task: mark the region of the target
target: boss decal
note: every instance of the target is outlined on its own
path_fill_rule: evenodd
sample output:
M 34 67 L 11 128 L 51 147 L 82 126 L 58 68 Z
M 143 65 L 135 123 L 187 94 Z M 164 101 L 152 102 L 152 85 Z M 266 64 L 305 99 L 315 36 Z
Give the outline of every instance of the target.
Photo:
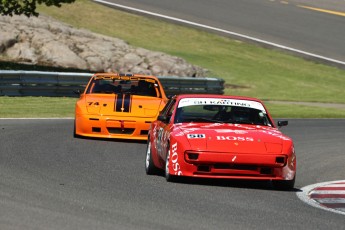
M 216 136 L 216 139 L 219 140 L 223 140 L 238 141 L 244 141 L 253 142 L 254 140 L 255 139 L 251 137 L 247 137 L 233 136 Z
M 206 135 L 204 134 L 189 134 L 188 133 L 187 138 L 190 139 L 205 138 L 206 138 Z
M 180 169 L 180 164 L 178 162 L 177 144 L 178 143 L 176 143 L 171 146 L 171 160 L 172 166 L 174 173 L 174 175 L 183 175 L 182 171 Z

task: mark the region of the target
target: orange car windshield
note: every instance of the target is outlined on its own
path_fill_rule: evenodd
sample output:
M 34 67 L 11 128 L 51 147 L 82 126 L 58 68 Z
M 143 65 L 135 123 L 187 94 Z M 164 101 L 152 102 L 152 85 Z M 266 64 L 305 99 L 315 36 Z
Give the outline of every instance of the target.
M 161 97 L 160 90 L 158 84 L 153 81 L 152 79 L 148 80 L 142 79 L 132 79 L 128 80 L 116 79 L 93 79 L 88 88 L 86 92 L 88 94 L 121 94 L 125 93 L 135 95 L 155 97 Z

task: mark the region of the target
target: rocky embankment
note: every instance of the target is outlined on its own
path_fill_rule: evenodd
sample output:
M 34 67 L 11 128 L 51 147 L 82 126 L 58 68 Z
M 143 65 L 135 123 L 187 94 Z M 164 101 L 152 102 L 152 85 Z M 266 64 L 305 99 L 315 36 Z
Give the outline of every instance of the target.
M 93 72 L 110 72 L 133 73 L 150 74 L 160 76 L 178 76 L 201 77 L 206 76 L 207 70 L 191 64 L 187 63 L 184 59 L 159 52 L 155 52 L 145 49 L 131 46 L 122 40 L 93 33 L 83 29 L 76 29 L 46 16 L 40 15 L 38 18 L 34 17 L 28 18 L 24 16 L 16 16 L 10 17 L 4 16 L 0 16 L 0 60 L 20 63 L 86 70 Z

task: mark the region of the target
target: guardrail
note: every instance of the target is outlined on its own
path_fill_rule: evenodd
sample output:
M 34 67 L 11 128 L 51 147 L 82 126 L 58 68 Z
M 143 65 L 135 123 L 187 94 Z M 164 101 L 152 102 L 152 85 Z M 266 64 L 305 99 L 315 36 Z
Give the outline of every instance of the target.
M 52 72 L 30 71 L 0 71 L 0 96 L 56 96 L 75 97 L 79 96 L 73 92 L 77 90 L 83 90 L 92 75 L 91 73 Z M 216 78 L 204 78 L 182 77 L 168 77 L 158 76 L 159 80 L 160 80 L 167 95 L 168 96 L 185 93 L 224 94 L 224 80 Z

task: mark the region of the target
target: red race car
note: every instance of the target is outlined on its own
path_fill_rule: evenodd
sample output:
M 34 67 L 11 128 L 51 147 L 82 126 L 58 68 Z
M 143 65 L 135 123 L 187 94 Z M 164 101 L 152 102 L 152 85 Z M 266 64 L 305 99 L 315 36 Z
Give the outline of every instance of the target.
M 270 180 L 277 189 L 289 190 L 294 187 L 296 171 L 296 158 L 294 146 L 292 139 L 282 134 L 274 123 L 272 118 L 261 101 L 254 98 L 218 95 L 194 95 L 181 95 L 171 98 L 159 115 L 157 120 L 152 123 L 149 131 L 145 167 L 147 174 L 156 174 L 164 170 L 167 181 L 172 181 L 180 176 L 204 178 L 217 178 L 263 180 Z M 287 125 L 288 121 L 278 121 L 278 127 Z

